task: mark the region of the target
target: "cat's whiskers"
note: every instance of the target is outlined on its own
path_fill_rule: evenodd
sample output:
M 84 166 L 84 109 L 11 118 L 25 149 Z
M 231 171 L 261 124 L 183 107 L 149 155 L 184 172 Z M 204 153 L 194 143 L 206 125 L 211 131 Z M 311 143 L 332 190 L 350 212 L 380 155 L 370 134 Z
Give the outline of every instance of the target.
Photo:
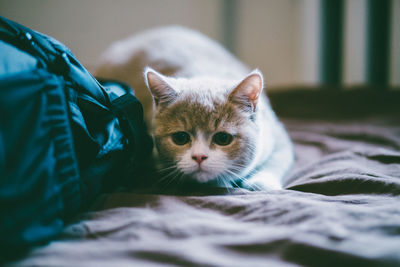
M 232 163 L 232 166 L 238 168 L 243 169 L 247 167 L 247 164 L 234 163 L 233 165 Z
M 180 176 L 181 178 L 183 174 L 182 173 L 178 171 L 173 177 L 169 179 L 169 180 L 165 185 L 164 189 L 168 188 L 169 185 L 174 181 L 179 180 Z
M 180 171 L 179 170 L 175 168 L 174 170 L 173 168 L 173 170 L 169 172 L 165 175 L 160 178 L 159 179 L 157 183 L 160 183 L 165 181 L 171 178 L 171 176 L 176 176 L 174 175 L 179 174 Z
M 227 180 L 225 176 L 224 175 L 220 175 L 216 177 L 217 180 L 219 185 L 221 185 L 229 192 L 227 193 L 232 193 L 231 189 L 232 189 L 230 184 L 225 180 Z
M 239 176 L 235 173 L 229 170 L 226 170 L 227 173 L 221 174 L 223 175 L 218 176 L 218 179 L 221 180 L 224 185 L 227 189 L 229 193 L 232 193 L 234 189 L 237 189 L 243 192 L 245 192 L 236 182 L 236 180 L 241 180 Z M 233 185 L 228 183 L 228 182 L 232 183 L 237 187 L 235 188 L 231 188 L 231 185 Z M 236 178 L 232 178 L 232 174 L 234 177 Z
M 239 188 L 239 186 L 236 182 L 236 180 L 231 178 L 230 181 L 231 182 L 237 187 Z
M 217 177 L 221 180 L 221 181 L 224 186 L 224 187 L 228 188 L 229 186 L 229 185 L 226 180 L 226 177 L 223 175 Z
M 167 189 L 172 182 L 177 180 L 181 178 L 183 175 L 183 173 L 177 169 L 175 169 L 169 173 L 165 176 L 158 180 L 157 184 L 159 184 L 163 183 L 163 190 Z
M 178 180 L 178 184 L 183 184 L 185 180 L 184 179 L 185 176 L 184 173 L 180 172 L 180 175 L 175 179 Z
M 176 169 L 176 165 L 170 164 L 172 165 L 162 168 L 161 168 L 155 171 L 158 173 L 166 172 L 170 170 Z
M 236 179 L 229 177 L 230 181 L 232 181 L 237 187 L 237 182 L 236 184 L 235 180 L 239 180 L 243 182 L 246 182 L 246 178 L 240 176 L 234 172 L 230 170 L 227 170 L 225 171 L 234 176 L 235 176 Z M 261 190 L 264 189 L 256 184 L 251 184 L 247 183 L 247 184 L 251 190 Z
M 227 181 L 232 182 L 238 187 L 239 187 L 237 183 L 235 181 L 241 178 L 234 172 L 228 169 L 224 171 L 226 172 L 221 175 L 224 179 L 224 181 L 229 180 Z M 235 177 L 232 177 L 233 176 Z

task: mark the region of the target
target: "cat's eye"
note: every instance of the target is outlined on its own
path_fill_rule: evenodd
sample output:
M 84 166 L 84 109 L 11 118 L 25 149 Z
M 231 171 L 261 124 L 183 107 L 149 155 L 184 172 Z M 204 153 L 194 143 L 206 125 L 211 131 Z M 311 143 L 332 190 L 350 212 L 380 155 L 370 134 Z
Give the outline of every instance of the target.
M 190 140 L 190 137 L 188 133 L 181 131 L 179 132 L 173 133 L 171 137 L 172 137 L 172 141 L 177 145 L 183 145 L 187 144 Z
M 213 142 L 220 146 L 224 146 L 228 145 L 232 142 L 233 138 L 234 137 L 230 134 L 225 132 L 217 132 L 213 137 Z

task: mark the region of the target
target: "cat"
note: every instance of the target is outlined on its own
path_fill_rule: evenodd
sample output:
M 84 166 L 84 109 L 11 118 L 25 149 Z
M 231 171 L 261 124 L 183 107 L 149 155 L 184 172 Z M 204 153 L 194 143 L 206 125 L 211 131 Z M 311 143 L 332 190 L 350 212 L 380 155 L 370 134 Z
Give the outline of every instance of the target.
M 119 80 L 127 83 L 134 89 L 136 95 L 143 105 L 147 123 L 152 126 L 152 132 L 157 152 L 157 160 L 160 170 L 166 170 L 166 177 L 212 184 L 225 187 L 241 187 L 252 190 L 281 189 L 283 177 L 293 163 L 293 151 L 290 139 L 286 131 L 273 112 L 266 96 L 263 92 L 264 80 L 262 73 L 256 69 L 252 71 L 219 44 L 200 33 L 180 26 L 169 26 L 146 31 L 124 40 L 116 42 L 102 55 L 99 66 L 95 74 L 99 77 Z

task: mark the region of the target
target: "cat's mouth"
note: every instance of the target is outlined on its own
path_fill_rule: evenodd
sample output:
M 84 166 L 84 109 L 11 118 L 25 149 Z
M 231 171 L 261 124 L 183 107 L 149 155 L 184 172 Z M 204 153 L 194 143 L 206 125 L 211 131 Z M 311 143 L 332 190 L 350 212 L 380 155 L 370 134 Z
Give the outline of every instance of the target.
M 191 173 L 189 175 L 199 182 L 203 182 L 201 183 L 207 182 L 214 179 L 215 177 L 216 176 L 212 173 L 199 167 L 198 169 Z
M 220 171 L 219 169 L 212 166 L 210 166 L 205 162 L 201 164 L 194 164 L 194 162 L 190 162 L 190 164 L 183 164 L 186 162 L 178 162 L 177 166 L 180 171 L 188 178 L 186 179 L 191 179 L 201 183 L 205 183 L 214 180 L 219 175 Z

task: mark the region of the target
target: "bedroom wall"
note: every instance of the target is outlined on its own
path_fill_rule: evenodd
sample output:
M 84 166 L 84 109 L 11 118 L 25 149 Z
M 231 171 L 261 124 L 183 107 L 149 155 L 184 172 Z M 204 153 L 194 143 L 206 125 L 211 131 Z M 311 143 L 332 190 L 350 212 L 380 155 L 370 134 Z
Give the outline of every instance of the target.
M 219 12 L 217 3 L 212 0 L 189 1 L 181 0 L 170 0 L 166 1 L 152 0 L 143 1 L 139 0 L 66 0 L 0 0 L 0 14 L 11 19 L 54 37 L 69 46 L 81 62 L 90 68 L 94 66 L 99 55 L 112 42 L 128 36 L 140 30 L 167 24 L 181 24 L 201 31 L 213 38 L 219 40 Z
M 93 69 L 100 54 L 112 41 L 127 37 L 137 31 L 161 25 L 181 24 L 198 30 L 221 42 L 223 41 L 223 15 L 224 0 L 145 0 L 69 0 L 0 0 L 0 14 L 58 39 L 68 45 L 82 63 L 89 69 Z M 314 85 L 318 83 L 319 0 L 253 0 L 249 1 L 237 0 L 237 13 L 235 18 L 236 30 L 236 42 L 234 46 L 237 56 L 250 66 L 259 68 L 265 73 L 267 84 L 272 88 L 294 85 Z M 364 72 L 365 52 L 362 45 L 366 36 L 362 26 L 365 21 L 365 0 L 345 1 L 346 11 L 343 76 L 344 83 L 348 85 L 361 84 L 365 82 Z M 393 0 L 392 33 L 391 49 L 393 57 L 391 61 L 391 85 L 400 85 L 400 41 L 399 34 L 400 0 Z

